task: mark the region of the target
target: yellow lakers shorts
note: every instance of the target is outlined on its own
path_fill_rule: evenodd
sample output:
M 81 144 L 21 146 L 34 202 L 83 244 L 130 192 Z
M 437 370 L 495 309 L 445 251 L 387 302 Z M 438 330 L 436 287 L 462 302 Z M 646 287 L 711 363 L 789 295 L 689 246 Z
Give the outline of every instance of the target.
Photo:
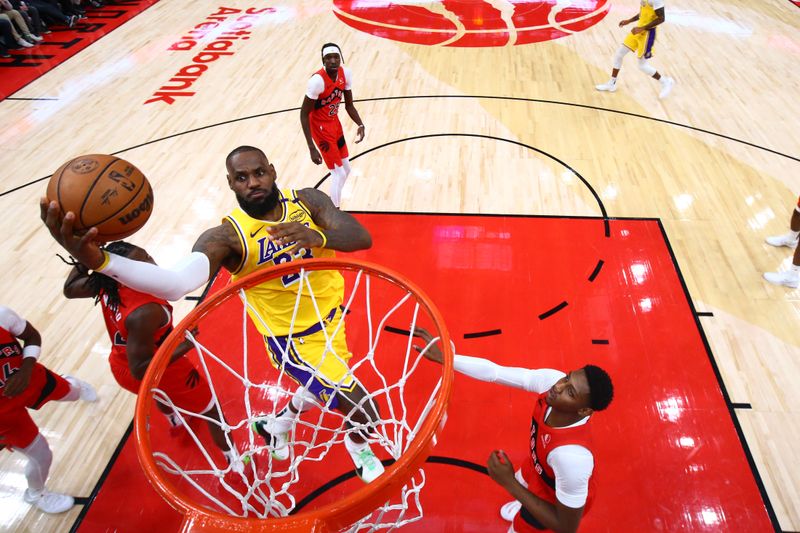
M 629 33 L 623 42 L 624 45 L 631 50 L 637 53 L 637 58 L 644 58 L 648 59 L 652 57 L 653 53 L 656 36 L 656 28 L 634 35 L 633 33 Z
M 348 392 L 353 390 L 357 384 L 349 369 L 348 362 L 353 357 L 347 346 L 344 320 L 341 308 L 336 307 L 321 322 L 304 331 L 293 334 L 290 340 L 289 336 L 277 337 L 263 336 L 273 366 L 283 371 L 300 385 L 305 387 L 323 403 L 333 408 L 338 407 L 338 398 L 335 394 L 337 390 Z M 331 340 L 329 346 L 326 337 Z

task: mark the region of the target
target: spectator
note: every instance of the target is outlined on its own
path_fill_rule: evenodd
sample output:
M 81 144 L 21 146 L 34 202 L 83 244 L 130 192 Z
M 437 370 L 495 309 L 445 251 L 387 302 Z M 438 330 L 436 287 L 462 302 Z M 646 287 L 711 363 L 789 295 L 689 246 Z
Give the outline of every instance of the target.
M 64 25 L 70 28 L 74 26 L 78 19 L 77 15 L 66 15 L 61 9 L 56 0 L 26 0 L 25 3 L 30 7 L 35 7 L 46 24 L 59 24 Z
M 0 58 L 10 58 L 11 56 L 8 51 L 8 47 L 13 45 L 14 39 L 12 31 L 12 23 L 7 19 L 0 19 Z
M 13 8 L 20 13 L 31 31 L 31 34 L 36 37 L 40 37 L 45 32 L 45 28 L 42 22 L 37 8 L 29 5 L 25 2 L 21 0 L 9 0 Z
M 15 10 L 8 0 L 0 0 L 0 19 L 6 19 L 12 22 L 12 30 L 13 36 L 17 44 L 22 47 L 27 48 L 34 46 L 37 42 L 43 39 L 40 37 L 34 37 L 31 33 L 24 19 L 19 11 Z M 17 32 L 17 27 L 22 33 Z

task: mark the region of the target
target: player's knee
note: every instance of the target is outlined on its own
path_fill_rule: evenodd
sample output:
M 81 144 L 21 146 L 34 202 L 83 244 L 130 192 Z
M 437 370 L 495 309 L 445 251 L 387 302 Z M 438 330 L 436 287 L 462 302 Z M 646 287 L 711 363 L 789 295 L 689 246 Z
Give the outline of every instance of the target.
M 25 449 L 17 449 L 29 459 L 29 467 L 39 468 L 44 472 L 48 471 L 52 462 L 52 452 L 47 441 L 44 436 L 40 433 L 36 437 Z
M 625 46 L 621 45 L 615 53 L 613 60 L 613 68 L 617 69 L 621 68 L 623 60 L 625 55 L 631 51 Z
M 649 76 L 653 76 L 657 71 L 649 62 L 646 58 L 638 58 L 638 68 L 643 72 Z
M 322 399 L 316 396 L 305 388 L 301 386 L 295 392 L 290 402 L 291 410 L 295 413 L 302 413 L 312 408 L 317 400 L 322 402 Z

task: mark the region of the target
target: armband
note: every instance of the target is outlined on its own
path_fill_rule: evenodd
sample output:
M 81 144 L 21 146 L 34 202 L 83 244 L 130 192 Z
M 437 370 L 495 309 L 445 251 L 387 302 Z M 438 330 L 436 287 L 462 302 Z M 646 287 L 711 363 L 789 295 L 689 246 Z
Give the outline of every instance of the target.
M 102 250 L 102 252 L 104 256 L 103 262 L 96 268 L 92 270 L 99 272 L 100 272 L 107 267 L 110 261 L 111 257 L 111 256 L 108 251 Z
M 37 345 L 26 345 L 22 351 L 23 358 L 31 358 L 37 360 L 41 353 L 41 347 Z

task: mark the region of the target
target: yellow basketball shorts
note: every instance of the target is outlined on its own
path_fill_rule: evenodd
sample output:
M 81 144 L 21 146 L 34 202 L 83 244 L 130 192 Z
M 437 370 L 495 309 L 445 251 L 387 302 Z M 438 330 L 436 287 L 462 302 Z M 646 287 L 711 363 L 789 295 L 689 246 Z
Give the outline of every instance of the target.
M 347 346 L 345 328 L 342 309 L 337 306 L 321 322 L 304 331 L 293 334 L 291 339 L 287 336 L 277 337 L 263 336 L 272 363 L 275 368 L 283 371 L 300 385 L 305 387 L 323 403 L 327 403 L 332 409 L 338 406 L 337 390 L 348 392 L 353 390 L 357 384 L 349 369 L 348 363 L 352 356 Z M 325 337 L 330 338 L 330 347 Z
M 644 58 L 648 59 L 652 57 L 654 50 L 654 46 L 656 38 L 656 29 L 654 28 L 638 34 L 629 33 L 623 42 L 624 45 L 631 50 L 637 53 L 637 58 Z

